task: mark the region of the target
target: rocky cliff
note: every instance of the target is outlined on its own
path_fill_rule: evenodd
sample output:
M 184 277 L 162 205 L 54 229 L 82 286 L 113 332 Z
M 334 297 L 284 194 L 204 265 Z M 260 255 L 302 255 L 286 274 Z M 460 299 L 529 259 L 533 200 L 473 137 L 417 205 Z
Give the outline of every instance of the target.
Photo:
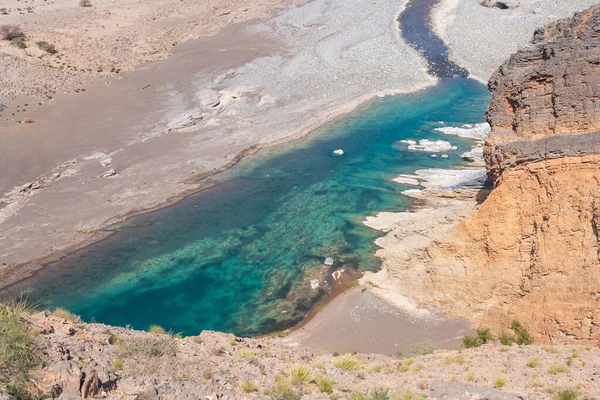
M 384 249 L 386 273 L 395 278 L 395 289 L 421 302 L 441 306 L 456 316 L 464 316 L 483 326 L 491 326 L 498 332 L 506 330 L 512 320 L 517 319 L 533 330 L 535 339 L 542 342 L 567 342 L 584 341 L 597 344 L 600 336 L 600 8 L 595 7 L 536 31 L 531 45 L 515 54 L 494 74 L 489 83 L 492 99 L 486 116 L 492 130 L 484 148 L 488 174 L 495 184 L 492 192 L 473 214 L 459 223 L 447 234 L 430 238 L 429 243 L 396 263 L 390 249 Z

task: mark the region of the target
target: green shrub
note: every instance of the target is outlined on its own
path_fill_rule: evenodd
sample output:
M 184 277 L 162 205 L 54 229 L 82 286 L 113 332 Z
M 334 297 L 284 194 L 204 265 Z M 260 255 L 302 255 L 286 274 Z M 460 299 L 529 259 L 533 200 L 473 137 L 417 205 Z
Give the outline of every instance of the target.
M 492 340 L 492 336 L 489 328 L 485 328 L 487 329 L 478 329 L 477 332 L 477 336 L 479 340 L 482 344 L 486 344 Z
M 478 337 L 473 336 L 469 335 L 465 335 L 463 338 L 463 347 L 466 348 L 475 348 L 481 346 L 481 342 Z
M 8 305 L 0 305 L 0 392 L 6 392 L 17 398 L 29 398 L 28 385 L 32 371 L 42 361 L 41 356 L 42 352 L 36 339 L 26 323 L 23 319 L 22 314 L 31 312 L 30 307 L 24 298 L 16 300 L 10 300 Z
M 324 393 L 332 393 L 335 382 L 334 380 L 326 378 L 327 377 L 320 377 L 317 379 L 317 383 L 321 392 Z
M 371 399 L 374 400 L 389 400 L 389 391 L 388 389 L 380 388 L 376 388 L 372 390 L 371 391 Z
M 408 371 L 409 370 L 411 365 L 414 363 L 414 359 L 412 358 L 403 359 L 398 369 L 399 371 L 403 373 Z
M 10 40 L 10 44 L 20 49 L 24 49 L 28 47 L 26 41 L 24 37 L 18 37 Z
M 519 321 L 513 320 L 511 323 L 511 328 L 516 334 L 515 342 L 520 345 L 532 345 L 533 341 L 528 330 L 521 325 Z
M 361 365 L 360 361 L 350 354 L 344 354 L 344 355 L 337 357 L 332 360 L 332 364 L 337 368 L 347 370 L 351 370 L 360 369 Z
M 119 370 L 122 370 L 123 368 L 123 361 L 119 359 L 116 359 L 112 361 L 112 365 L 115 369 Z
M 303 384 L 310 383 L 314 378 L 309 368 L 305 366 L 295 366 L 290 369 L 289 374 L 294 384 Z
M 510 346 L 514 344 L 515 342 L 515 338 L 511 335 L 505 332 L 506 333 L 502 333 L 498 338 L 501 344 L 506 346 Z
M 500 378 L 495 381 L 493 387 L 497 389 L 499 389 L 505 386 L 506 385 L 506 381 L 505 380 Z
M 367 400 L 367 399 L 363 394 L 357 393 L 353 393 L 351 396 L 351 400 Z
M 276 378 L 276 385 L 269 389 L 265 390 L 265 395 L 269 396 L 274 400 L 301 400 L 303 393 L 301 389 L 297 387 L 295 388 L 291 387 L 289 383 L 286 379 Z
M 247 380 L 245 381 L 244 381 L 241 387 L 245 394 L 246 393 L 250 393 L 258 391 L 258 387 L 252 382 Z

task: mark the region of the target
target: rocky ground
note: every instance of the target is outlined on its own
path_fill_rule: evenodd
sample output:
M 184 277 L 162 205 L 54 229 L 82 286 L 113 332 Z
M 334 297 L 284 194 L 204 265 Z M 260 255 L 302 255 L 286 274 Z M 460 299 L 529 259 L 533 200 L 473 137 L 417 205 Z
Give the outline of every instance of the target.
M 38 352 L 40 364 L 34 370 L 29 388 L 39 390 L 47 396 L 63 398 L 93 397 L 123 399 L 368 399 L 518 399 L 564 399 L 559 394 L 571 392 L 589 396 L 600 393 L 600 349 L 582 346 L 544 347 L 532 345 L 505 346 L 498 343 L 488 343 L 479 347 L 454 351 L 439 351 L 424 343 L 405 353 L 387 356 L 370 354 L 320 354 L 283 345 L 280 338 L 239 338 L 231 335 L 206 331 L 195 337 L 181 338 L 154 328 L 152 333 L 79 322 L 77 318 L 59 309 L 56 313 L 42 312 L 23 316 L 26 327 Z M 7 371 L 0 368 L 0 386 Z M 6 348 L 6 337 L 0 335 L 1 344 Z

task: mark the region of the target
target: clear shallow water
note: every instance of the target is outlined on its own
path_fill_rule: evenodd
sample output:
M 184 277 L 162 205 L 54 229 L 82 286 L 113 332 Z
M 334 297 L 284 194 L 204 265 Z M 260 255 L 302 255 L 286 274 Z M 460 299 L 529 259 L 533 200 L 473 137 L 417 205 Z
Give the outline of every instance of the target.
M 361 222 L 366 216 L 379 211 L 400 211 L 410 206 L 410 201 L 399 193 L 409 187 L 390 182 L 392 177 L 421 168 L 450 167 L 461 164 L 460 154 L 470 148 L 473 142 L 433 132 L 441 120 L 452 126 L 483 121 L 483 113 L 490 96 L 483 85 L 466 79 L 448 79 L 429 89 L 411 94 L 378 99 L 352 114 L 325 126 L 305 140 L 245 160 L 225 175 L 219 185 L 188 198 L 174 206 L 134 218 L 117 227 L 113 236 L 50 265 L 18 288 L 30 293 L 30 298 L 40 299 L 44 307 L 64 307 L 88 320 L 146 330 L 153 323 L 190 336 L 206 329 L 233 332 L 239 335 L 256 335 L 289 327 L 301 319 L 317 299 L 302 280 L 303 274 L 320 266 L 325 256 L 334 256 L 340 260 L 336 265 L 351 264 L 362 270 L 376 270 L 380 263 L 373 255 L 376 249 L 373 240 L 381 234 L 364 226 Z M 459 147 L 446 159 L 433 159 L 426 153 L 408 151 L 397 140 L 422 138 L 448 140 Z M 333 156 L 332 151 L 340 147 L 346 153 L 340 157 Z

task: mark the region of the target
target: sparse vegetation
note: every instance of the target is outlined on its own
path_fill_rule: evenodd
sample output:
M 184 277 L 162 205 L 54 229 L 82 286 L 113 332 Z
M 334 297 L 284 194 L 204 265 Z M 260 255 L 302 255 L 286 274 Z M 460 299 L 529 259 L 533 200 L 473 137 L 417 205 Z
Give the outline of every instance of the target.
M 425 342 L 420 342 L 422 343 L 417 343 L 413 345 L 409 348 L 408 352 L 413 355 L 426 355 L 431 354 L 437 349 L 432 344 Z
M 539 362 L 539 360 L 537 357 L 533 357 L 529 359 L 526 365 L 530 368 L 534 368 L 538 366 Z
M 76 315 L 63 308 L 57 308 L 53 311 L 53 315 L 57 317 L 62 318 L 70 322 L 80 322 L 80 318 Z
M 361 362 L 355 357 L 351 354 L 344 354 L 344 355 L 336 357 L 332 360 L 332 364 L 337 368 L 347 370 L 355 370 L 361 368 Z
M 0 39 L 5 40 L 11 41 L 17 38 L 24 38 L 25 35 L 20 26 L 11 24 L 4 25 L 0 25 Z
M 569 367 L 563 364 L 558 364 L 556 363 L 551 365 L 548 371 L 548 373 L 552 375 L 556 375 L 559 373 L 569 373 L 570 371 Z
M 17 398 L 29 398 L 28 384 L 33 369 L 42 361 L 40 357 L 41 352 L 37 341 L 21 315 L 31 312 L 30 306 L 25 299 L 21 298 L 17 300 L 10 300 L 7 305 L 0 304 L 0 392 L 6 392 Z
M 403 372 L 401 373 L 407 372 L 410 368 L 410 366 L 414 363 L 414 359 L 412 358 L 403 359 L 399 367 L 399 372 Z
M 281 377 L 277 377 L 275 386 L 265 390 L 265 395 L 271 396 L 272 400 L 300 400 L 303 394 L 302 389 L 298 387 L 292 387 L 287 380 Z
M 497 389 L 503 388 L 506 384 L 506 381 L 504 379 L 500 378 L 494 382 L 494 383 L 493 387 Z
M 296 366 L 291 368 L 289 372 L 290 377 L 293 383 L 297 385 L 303 384 L 310 383 L 314 378 L 309 368 L 305 366 L 299 365 L 301 366 Z
M 317 383 L 321 392 L 324 393 L 332 393 L 335 382 L 335 381 L 326 377 L 320 377 L 317 379 Z
M 244 381 L 241 387 L 244 392 L 245 393 L 249 393 L 256 392 L 258 391 L 258 387 L 252 382 L 247 380 L 245 381 Z
M 511 329 L 514 333 L 514 335 L 511 335 L 505 332 L 499 338 L 500 344 L 509 346 L 515 343 L 522 345 L 532 345 L 533 341 L 527 329 L 522 326 L 518 320 L 513 320 L 511 323 Z
M 152 325 L 148 330 L 148 332 L 156 334 L 165 334 L 167 333 L 165 329 L 162 327 L 158 325 Z
M 56 54 L 58 51 L 55 46 L 55 45 L 49 43 L 45 41 L 39 41 L 35 43 L 40 49 L 50 54 Z
M 123 368 L 123 361 L 120 359 L 116 359 L 112 361 L 112 365 L 115 369 L 120 370 L 124 369 Z
M 475 348 L 487 343 L 492 340 L 492 336 L 489 327 L 485 329 L 477 329 L 477 336 L 465 335 L 463 338 L 463 348 Z
M 163 335 L 165 336 L 144 336 L 128 338 L 123 340 L 118 349 L 116 354 L 120 360 L 123 360 L 123 370 L 132 375 L 156 372 L 162 368 L 167 368 L 172 372 L 176 364 L 177 343 L 171 336 Z
M 380 388 L 376 388 L 371 391 L 371 399 L 374 400 L 389 400 L 389 391 L 388 389 Z
M 516 334 L 515 342 L 520 345 L 532 345 L 533 341 L 528 330 L 521 325 L 519 321 L 513 320 L 511 323 L 511 328 Z
M 580 392 L 576 389 L 574 389 L 570 388 L 572 389 L 567 389 L 555 392 L 552 396 L 552 400 L 577 400 L 580 396 Z

